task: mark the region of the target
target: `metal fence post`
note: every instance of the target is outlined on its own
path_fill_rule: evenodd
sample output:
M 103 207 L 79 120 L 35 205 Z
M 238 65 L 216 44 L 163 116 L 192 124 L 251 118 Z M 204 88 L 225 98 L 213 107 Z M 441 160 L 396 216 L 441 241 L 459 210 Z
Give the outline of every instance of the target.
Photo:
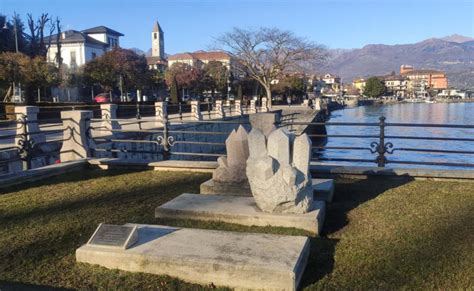
M 31 169 L 31 152 L 34 146 L 34 142 L 31 140 L 30 142 L 28 131 L 28 120 L 27 115 L 23 115 L 21 119 L 22 128 L 23 134 L 22 132 L 22 137 L 19 142 L 19 148 L 20 156 L 22 160 L 22 165 L 23 170 L 27 170 Z
M 170 154 L 170 146 L 168 142 L 168 138 L 169 138 L 168 134 L 169 124 L 167 117 L 165 117 L 163 121 L 163 138 L 162 142 L 163 150 L 163 160 L 169 160 Z
M 213 119 L 211 117 L 211 113 L 212 107 L 211 109 L 212 101 L 208 101 L 207 108 L 208 116 L 209 120 Z
M 385 141 L 385 122 L 386 118 L 382 115 L 379 119 L 379 126 L 380 130 L 379 137 L 379 141 L 377 149 L 378 155 L 376 159 L 376 161 L 378 165 L 378 167 L 385 167 L 386 161 L 385 152 L 386 154 Z

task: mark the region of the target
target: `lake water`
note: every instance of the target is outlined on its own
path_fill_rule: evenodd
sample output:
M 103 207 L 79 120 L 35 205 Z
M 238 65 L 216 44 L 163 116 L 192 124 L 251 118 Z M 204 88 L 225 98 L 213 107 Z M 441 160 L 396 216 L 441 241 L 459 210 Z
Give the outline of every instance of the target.
M 379 116 L 386 116 L 386 123 L 413 123 L 474 125 L 474 103 L 437 103 L 433 104 L 419 103 L 406 103 L 402 104 L 373 106 L 363 106 L 345 109 L 332 112 L 329 122 L 359 122 L 368 123 L 379 122 Z M 445 141 L 393 139 L 386 139 L 386 142 L 392 142 L 395 149 L 394 153 L 385 155 L 389 161 L 403 161 L 434 162 L 472 164 L 474 166 L 474 154 L 463 154 L 432 153 L 400 150 L 403 149 L 422 149 L 472 151 L 474 153 L 474 141 Z M 400 127 L 386 127 L 385 136 L 447 137 L 474 139 L 474 129 L 432 128 Z M 334 150 L 329 149 L 321 151 L 321 157 L 335 159 L 345 158 L 356 159 L 376 159 L 377 153 L 372 154 L 369 150 Z M 328 134 L 347 135 L 379 135 L 379 127 L 327 126 Z M 370 143 L 379 140 L 375 138 L 335 138 L 329 137 L 326 146 L 339 147 L 363 147 L 370 148 Z M 439 166 L 421 165 L 392 164 L 388 163 L 386 167 L 404 167 L 439 168 Z M 358 163 L 356 165 L 375 166 L 375 163 Z M 473 167 L 455 167 L 461 169 L 474 169 Z M 355 164 L 343 162 L 329 162 L 339 164 Z

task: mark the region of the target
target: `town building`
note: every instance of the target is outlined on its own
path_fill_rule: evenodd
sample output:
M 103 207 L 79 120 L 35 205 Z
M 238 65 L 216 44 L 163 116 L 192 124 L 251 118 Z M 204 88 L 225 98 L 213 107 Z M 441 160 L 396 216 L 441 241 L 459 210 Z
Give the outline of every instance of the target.
M 120 43 L 119 38 L 124 35 L 121 33 L 104 26 L 99 26 L 81 31 L 73 30 L 69 30 L 62 32 L 59 36 L 59 41 L 61 48 L 60 55 L 62 59 L 62 63 L 73 69 L 79 67 L 101 55 L 115 47 L 119 47 Z M 58 63 L 58 34 L 50 36 L 52 45 L 48 48 L 47 56 L 48 61 Z
M 358 90 L 360 94 L 362 94 L 365 88 L 366 82 L 366 80 L 362 78 L 359 78 L 352 81 L 353 88 L 354 88 Z
M 341 79 L 339 76 L 332 74 L 326 74 L 322 77 L 322 81 L 326 84 L 326 88 L 329 92 L 330 91 L 337 93 L 341 90 Z
M 408 79 L 399 75 L 388 75 L 383 78 L 384 83 L 388 93 L 391 95 L 398 97 L 405 97 L 407 94 Z
M 232 70 L 234 63 L 234 61 L 230 54 L 223 51 L 210 51 L 208 52 L 200 50 L 192 53 L 187 52 L 183 53 L 176 54 L 168 57 L 168 66 L 170 67 L 176 63 L 184 63 L 193 66 L 201 68 L 206 64 L 212 61 L 216 61 L 220 62 L 230 70 Z
M 151 55 L 147 57 L 147 63 L 150 69 L 156 69 L 162 71 L 166 70 L 167 64 L 165 52 L 164 33 L 158 21 L 156 21 L 153 28 L 151 35 L 152 44 Z
M 474 96 L 474 92 L 463 90 L 461 90 L 452 88 L 450 89 L 445 89 L 438 93 L 437 97 L 445 98 L 460 99 L 466 99 L 473 98 Z
M 416 70 L 411 66 L 405 65 L 400 66 L 400 75 L 407 78 L 410 81 L 416 83 L 426 83 L 426 86 L 430 89 L 436 89 L 434 90 L 444 89 L 448 88 L 448 80 L 445 72 L 436 70 L 426 69 Z

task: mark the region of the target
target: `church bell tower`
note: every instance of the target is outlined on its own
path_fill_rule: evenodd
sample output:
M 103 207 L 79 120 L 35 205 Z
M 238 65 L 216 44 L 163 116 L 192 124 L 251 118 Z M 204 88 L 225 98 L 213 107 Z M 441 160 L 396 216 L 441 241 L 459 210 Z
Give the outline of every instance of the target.
M 152 33 L 152 56 L 154 57 L 158 57 L 161 59 L 165 59 L 164 44 L 164 33 L 158 22 L 159 21 L 156 21 Z

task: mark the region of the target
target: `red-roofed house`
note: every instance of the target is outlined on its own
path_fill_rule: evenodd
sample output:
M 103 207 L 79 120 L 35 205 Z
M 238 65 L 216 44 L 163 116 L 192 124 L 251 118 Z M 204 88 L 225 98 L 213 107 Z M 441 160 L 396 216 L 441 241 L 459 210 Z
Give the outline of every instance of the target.
M 224 65 L 229 69 L 231 69 L 233 63 L 233 59 L 228 53 L 221 51 L 212 51 L 208 52 L 204 51 L 195 51 L 197 52 L 190 53 L 188 52 L 176 54 L 168 57 L 168 66 L 171 66 L 175 63 L 185 63 L 191 66 L 195 66 L 200 67 L 212 61 L 216 61 L 220 62 Z

